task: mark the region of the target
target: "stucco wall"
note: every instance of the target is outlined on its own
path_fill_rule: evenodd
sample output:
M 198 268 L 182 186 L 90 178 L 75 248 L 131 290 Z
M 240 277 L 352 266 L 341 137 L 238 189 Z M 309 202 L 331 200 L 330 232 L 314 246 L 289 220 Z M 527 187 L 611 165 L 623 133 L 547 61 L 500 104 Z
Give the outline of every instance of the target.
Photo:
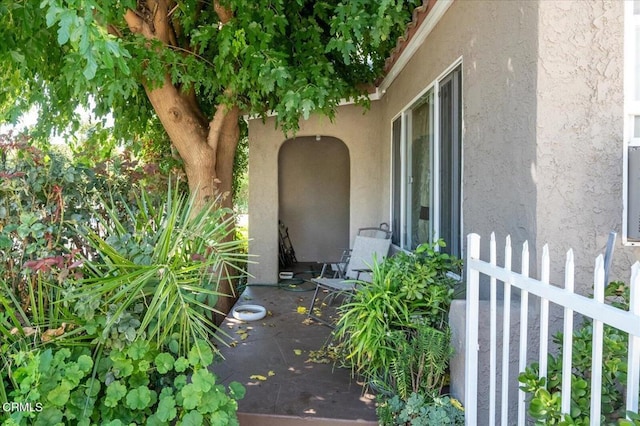
M 389 200 L 383 194 L 388 192 L 388 166 L 383 161 L 383 155 L 388 149 L 388 139 L 380 134 L 388 130 L 381 127 L 380 110 L 377 103 L 373 103 L 366 115 L 361 107 L 350 105 L 340 107 L 333 124 L 328 118 L 321 116 L 313 116 L 308 120 L 302 121 L 296 137 L 314 136 L 318 135 L 334 137 L 343 141 L 349 150 L 350 172 L 349 241 L 352 241 L 358 228 L 389 221 Z M 281 145 L 290 137 L 275 128 L 275 118 L 269 118 L 264 124 L 259 120 L 249 120 L 249 173 L 250 177 L 249 202 L 250 217 L 249 222 L 249 251 L 258 263 L 249 265 L 249 272 L 253 275 L 250 279 L 250 283 L 273 283 L 277 281 L 278 265 L 278 155 Z
M 623 1 L 589 2 L 576 0 L 559 2 L 540 1 L 537 123 L 537 160 L 535 166 L 536 184 L 538 188 L 537 221 L 544 224 L 538 231 L 538 246 L 549 241 L 552 258 L 563 257 L 567 249 L 573 248 L 576 253 L 576 285 L 581 292 L 589 293 L 593 283 L 592 274 L 595 256 L 604 251 L 609 231 L 621 232 L 622 213 L 623 125 Z M 614 265 L 611 278 L 628 281 L 630 264 L 640 257 L 640 250 L 622 246 L 619 238 L 614 257 Z M 563 265 L 559 262 L 551 273 L 560 281 Z
M 345 248 L 349 246 L 349 212 L 350 166 L 348 149 L 342 141 L 329 137 L 296 137 L 285 142 L 280 148 L 278 165 L 279 169 L 279 217 L 288 229 L 298 262 L 312 262 L 338 260 Z
M 518 247 L 527 239 L 535 241 L 538 224 L 536 215 L 537 195 L 531 169 L 536 161 L 536 115 L 537 3 L 529 1 L 456 1 L 449 9 L 399 76 L 388 89 L 382 100 L 384 124 L 390 129 L 392 119 L 458 59 L 462 56 L 463 82 L 463 245 L 467 233 L 476 232 L 487 238 L 494 231 L 501 240 L 510 233 L 514 246 Z M 385 154 L 385 163 L 390 163 L 388 150 Z

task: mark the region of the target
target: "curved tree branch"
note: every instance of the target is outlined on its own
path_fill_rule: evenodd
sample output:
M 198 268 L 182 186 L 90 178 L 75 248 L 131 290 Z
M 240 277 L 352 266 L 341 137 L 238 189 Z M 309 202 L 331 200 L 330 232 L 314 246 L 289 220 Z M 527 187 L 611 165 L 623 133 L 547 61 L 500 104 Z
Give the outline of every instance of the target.
M 228 8 L 220 4 L 219 0 L 214 0 L 213 4 L 215 12 L 216 12 L 219 18 L 221 24 L 225 24 L 229 22 L 233 17 L 233 12 Z

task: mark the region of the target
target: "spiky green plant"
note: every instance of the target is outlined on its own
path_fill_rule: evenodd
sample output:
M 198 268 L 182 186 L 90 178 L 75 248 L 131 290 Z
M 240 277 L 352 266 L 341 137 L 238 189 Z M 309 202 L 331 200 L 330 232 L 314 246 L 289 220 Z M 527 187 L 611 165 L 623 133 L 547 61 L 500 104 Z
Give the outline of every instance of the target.
M 393 361 L 398 357 L 397 343 L 392 340 L 397 333 L 414 333 L 419 325 L 429 326 L 436 329 L 445 330 L 447 326 L 446 318 L 454 292 L 456 280 L 447 275 L 449 271 L 457 272 L 460 266 L 459 260 L 437 250 L 438 246 L 444 246 L 444 241 L 438 240 L 433 243 L 419 246 L 414 253 L 399 253 L 379 263 L 374 261 L 372 265 L 371 282 L 358 281 L 358 290 L 349 302 L 340 307 L 341 316 L 338 321 L 335 332 L 336 338 L 343 340 L 347 361 L 352 362 L 354 370 L 369 379 L 375 378 L 390 370 Z
M 439 330 L 420 323 L 411 331 L 394 333 L 392 340 L 397 350 L 397 355 L 392 362 L 385 381 L 390 392 L 399 395 L 401 399 L 406 401 L 412 393 L 421 393 L 433 398 L 439 395 L 447 377 L 447 367 L 453 353 L 449 329 Z
M 374 262 L 371 268 L 372 283 L 361 282 L 358 290 L 349 302 L 339 307 L 341 315 L 336 326 L 335 333 L 336 338 L 344 341 L 344 348 L 347 361 L 352 362 L 355 371 L 369 377 L 382 370 L 388 369 L 395 356 L 395 350 L 390 343 L 390 332 L 411 323 L 411 311 L 404 299 L 398 296 L 398 283 L 393 280 L 393 274 L 389 262 L 378 263 Z
M 106 215 L 101 221 L 100 233 L 88 229 L 86 235 L 97 253 L 86 265 L 87 276 L 72 294 L 71 299 L 94 306 L 106 320 L 102 326 L 101 339 L 106 340 L 112 333 L 120 328 L 118 324 L 124 316 L 137 310 L 140 320 L 133 325 L 135 339 L 144 338 L 153 340 L 158 347 L 171 341 L 178 344 L 180 353 L 186 353 L 194 341 L 201 339 L 208 342 L 213 338 L 223 340 L 212 318 L 217 311 L 214 307 L 218 297 L 230 297 L 218 290 L 221 280 L 230 280 L 241 274 L 247 257 L 239 251 L 242 243 L 231 238 L 234 220 L 229 210 L 219 208 L 213 201 L 196 211 L 193 197 L 188 197 L 170 188 L 164 203 L 159 204 L 143 191 L 133 206 L 123 200 L 113 197 L 107 202 Z M 96 314 L 90 311 L 88 316 L 92 317 Z

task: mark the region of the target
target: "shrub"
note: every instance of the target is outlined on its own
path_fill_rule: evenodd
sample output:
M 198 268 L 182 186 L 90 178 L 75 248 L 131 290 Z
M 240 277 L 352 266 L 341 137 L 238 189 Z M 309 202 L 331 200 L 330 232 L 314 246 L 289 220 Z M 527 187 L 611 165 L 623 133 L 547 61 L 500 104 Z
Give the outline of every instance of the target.
M 591 320 L 586 318 L 573 335 L 571 397 L 570 415 L 562 415 L 561 410 L 562 349 L 563 333 L 558 333 L 553 336 L 553 341 L 559 348 L 559 355 L 549 354 L 547 377 L 539 378 L 539 363 L 532 363 L 519 377 L 520 388 L 531 395 L 528 411 L 537 424 L 568 424 L 589 425 L 592 347 L 593 330 Z M 626 403 L 623 390 L 626 384 L 628 338 L 627 334 L 613 327 L 605 325 L 603 345 L 603 367 L 601 397 L 602 402 L 600 424 L 617 424 L 626 416 L 625 409 Z M 619 308 L 627 310 L 629 302 L 629 287 L 620 282 L 612 282 L 606 287 L 605 295 L 610 303 Z M 632 415 L 632 419 L 638 420 L 638 415 Z
M 109 201 L 107 219 L 100 221 L 100 232 L 86 229 L 86 236 L 96 253 L 95 258 L 87 260 L 85 267 L 85 278 L 69 289 L 69 296 L 65 301 L 75 304 L 77 312 L 87 325 L 101 329 L 102 342 L 114 334 L 125 333 L 125 340 L 152 339 L 161 347 L 174 332 L 179 335 L 180 352 L 188 350 L 190 343 L 198 339 L 208 341 L 210 337 L 221 338 L 218 328 L 212 321 L 217 298 L 231 296 L 218 292 L 220 280 L 232 279 L 242 271 L 247 256 L 239 251 L 242 243 L 229 238 L 234 220 L 225 209 L 218 209 L 213 201 L 196 212 L 193 197 L 187 197 L 170 188 L 165 201 L 157 202 L 142 193 L 133 207 L 122 201 Z M 121 219 L 117 210 L 122 205 L 126 212 Z M 136 312 L 136 306 L 144 307 L 144 311 Z
M 410 425 L 459 424 L 464 417 L 459 410 L 452 406 L 449 398 L 440 396 L 448 375 L 448 366 L 452 353 L 447 317 L 457 281 L 450 273 L 460 271 L 461 261 L 437 249 L 444 246 L 444 241 L 440 240 L 430 244 L 422 244 L 412 253 L 401 252 L 372 266 L 372 282 L 358 282 L 358 289 L 351 301 L 338 308 L 341 314 L 334 335 L 343 341 L 341 345 L 346 361 L 351 362 L 354 371 L 362 375 L 368 383 L 381 393 L 377 412 L 382 425 Z
M 463 425 L 465 422 L 463 409 L 461 405 L 458 401 L 447 396 L 437 397 L 430 400 L 423 395 L 416 393 L 412 393 L 406 400 L 401 398 L 397 395 L 389 399 L 379 402 L 376 411 L 379 418 L 379 424 L 385 426 L 422 426 L 445 425 Z
M 104 163 L 98 171 L 74 164 L 58 153 L 44 153 L 21 141 L 0 139 L 0 241 L 0 400 L 40 403 L 33 412 L 0 413 L 2 424 L 128 424 L 136 420 L 146 424 L 200 424 L 201 420 L 237 425 L 235 400 L 242 397 L 244 390 L 238 383 L 225 390 L 208 370 L 216 350 L 209 337 L 221 338 L 211 319 L 216 297 L 225 296 L 216 291 L 219 281 L 241 273 L 247 258 L 229 236 L 234 218 L 213 204 L 196 213 L 190 199 L 173 188 L 159 196 L 157 189 L 168 187 L 157 180 L 152 188 L 138 185 L 151 179 L 135 170 L 136 165 L 120 161 Z M 113 174 L 114 165 L 127 173 Z
M 444 244 L 441 240 L 431 245 L 420 245 L 414 253 L 400 253 L 372 266 L 371 282 L 358 282 L 359 286 L 351 301 L 339 307 L 341 316 L 336 327 L 335 336 L 339 339 L 343 339 L 347 360 L 352 362 L 355 370 L 369 378 L 374 377 L 382 371 L 389 371 L 393 361 L 397 356 L 397 344 L 392 341 L 395 331 L 401 331 L 408 338 L 419 325 L 444 330 L 448 327 L 447 316 L 457 280 L 448 276 L 448 272 L 459 269 L 460 262 L 447 254 L 437 251 L 435 246 Z
M 236 382 L 230 384 L 228 390 L 216 382 L 218 378 L 206 368 L 213 362 L 213 353 L 204 341 L 194 345 L 185 358 L 172 351 L 160 352 L 147 342 L 137 341 L 125 350 L 114 350 L 95 364 L 87 349 L 41 349 L 29 352 L 20 352 L 13 355 L 12 373 L 9 379 L 14 383 L 13 391 L 9 395 L 13 400 L 28 404 L 31 410 L 13 411 L 2 424 L 7 425 L 33 424 L 38 425 L 68 424 L 87 425 L 93 424 L 112 425 L 127 425 L 131 424 L 150 425 L 172 424 L 179 420 L 183 425 L 202 424 L 205 419 L 226 425 L 236 425 L 237 399 L 244 397 L 244 388 Z

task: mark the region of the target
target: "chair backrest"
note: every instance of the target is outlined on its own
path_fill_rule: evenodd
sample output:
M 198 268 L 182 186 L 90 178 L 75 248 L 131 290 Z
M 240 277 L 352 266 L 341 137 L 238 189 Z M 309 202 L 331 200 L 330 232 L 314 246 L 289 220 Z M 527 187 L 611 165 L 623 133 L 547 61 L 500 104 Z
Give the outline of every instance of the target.
M 387 223 L 382 223 L 377 227 L 369 227 L 359 228 L 357 235 L 361 236 L 386 239 L 391 239 L 392 233 Z
M 365 281 L 369 281 L 370 274 L 362 274 L 358 278 L 358 269 L 370 269 L 374 262 L 381 262 L 387 255 L 389 251 L 392 239 L 367 237 L 368 236 L 356 235 L 346 273 L 346 279 L 355 279 L 359 278 Z

